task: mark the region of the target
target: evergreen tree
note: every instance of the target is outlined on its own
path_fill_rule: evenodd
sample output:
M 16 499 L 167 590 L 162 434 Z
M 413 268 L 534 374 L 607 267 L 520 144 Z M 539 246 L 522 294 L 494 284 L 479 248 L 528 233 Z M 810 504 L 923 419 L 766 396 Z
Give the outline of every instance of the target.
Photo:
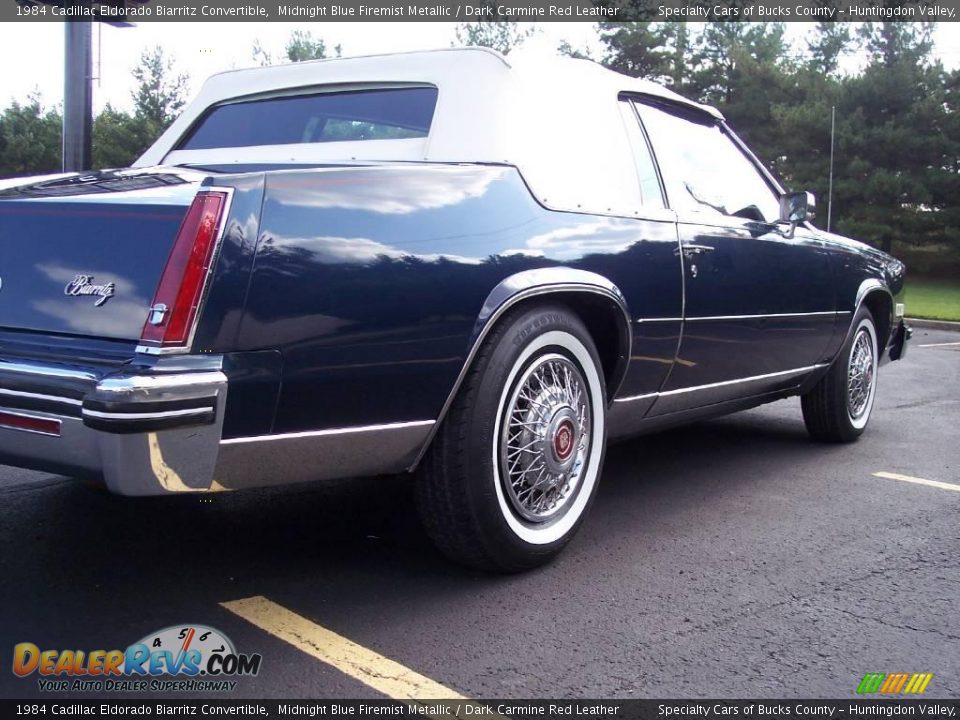
M 711 22 L 706 24 L 700 39 L 700 51 L 701 63 L 694 84 L 699 86 L 701 99 L 724 107 L 739 101 L 747 93 L 757 89 L 750 84 L 751 76 L 768 69 L 781 70 L 788 65 L 788 48 L 784 36 L 785 29 L 782 23 Z
M 808 67 L 816 72 L 826 75 L 834 75 L 838 70 L 841 57 L 855 49 L 853 45 L 853 37 L 848 23 L 824 22 L 818 22 L 812 37 L 807 40 Z
M 640 22 L 599 22 L 598 27 L 601 42 L 607 47 L 602 63 L 613 70 L 635 77 L 666 83 L 674 78 L 674 58 L 668 43 L 671 35 L 670 23 Z
M 930 25 L 899 23 L 868 23 L 861 32 L 872 60 L 861 75 L 845 80 L 838 110 L 838 157 L 834 203 L 840 231 L 874 241 L 887 251 L 896 243 L 924 242 L 949 234 L 939 220 L 947 206 L 937 204 L 941 185 L 949 183 L 949 152 L 944 136 L 949 127 L 946 80 L 941 64 L 930 63 Z
M 129 113 L 116 109 L 108 103 L 94 120 L 92 132 L 92 157 L 93 167 L 99 169 L 129 167 L 149 146 L 153 141 L 147 136 L 144 123 Z

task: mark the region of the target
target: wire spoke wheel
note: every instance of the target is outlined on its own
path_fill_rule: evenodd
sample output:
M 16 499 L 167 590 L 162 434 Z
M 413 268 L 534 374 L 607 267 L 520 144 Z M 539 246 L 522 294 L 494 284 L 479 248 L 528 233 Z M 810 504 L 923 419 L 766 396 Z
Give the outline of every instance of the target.
M 417 483 L 417 508 L 429 535 L 441 551 L 458 562 L 485 569 L 510 573 L 542 565 L 558 554 L 578 531 L 596 493 L 603 463 L 606 434 L 606 387 L 599 354 L 582 320 L 564 306 L 531 302 L 505 314 L 486 339 L 419 472 Z
M 539 357 L 519 378 L 505 408 L 499 447 L 500 474 L 504 489 L 513 509 L 520 518 L 530 523 L 546 523 L 562 515 L 578 493 L 590 450 L 592 417 L 590 400 L 586 382 L 579 368 L 565 356 L 552 353 Z
M 865 328 L 861 328 L 858 332 L 853 344 L 848 365 L 848 375 L 847 390 L 848 410 L 851 418 L 858 419 L 862 417 L 870 404 L 875 378 L 875 361 L 873 347 L 869 333 Z
M 815 384 L 803 393 L 801 402 L 805 424 L 812 437 L 823 442 L 853 442 L 863 433 L 870 419 L 877 390 L 877 372 L 881 348 L 875 322 L 869 309 L 861 304 L 854 314 L 851 331 L 830 367 Z

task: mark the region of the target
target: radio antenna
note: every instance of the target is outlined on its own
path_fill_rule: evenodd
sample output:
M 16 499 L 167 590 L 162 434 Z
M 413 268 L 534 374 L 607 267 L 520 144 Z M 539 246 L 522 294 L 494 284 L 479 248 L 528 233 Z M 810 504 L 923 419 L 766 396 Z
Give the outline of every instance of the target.
M 827 224 L 826 228 L 829 233 L 831 228 L 832 212 L 832 198 L 834 170 L 834 150 L 835 128 L 835 120 L 836 108 L 832 105 L 831 113 L 830 157 L 829 178 L 828 200 L 827 213 Z

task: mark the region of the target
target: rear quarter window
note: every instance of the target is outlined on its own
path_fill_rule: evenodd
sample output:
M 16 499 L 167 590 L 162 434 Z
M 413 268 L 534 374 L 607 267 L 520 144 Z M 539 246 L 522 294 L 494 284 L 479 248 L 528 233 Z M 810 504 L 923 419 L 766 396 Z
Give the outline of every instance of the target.
M 372 140 L 422 138 L 428 136 L 436 104 L 438 91 L 434 86 L 318 93 L 235 102 L 214 106 L 198 122 L 178 145 L 177 150 L 198 150 L 229 147 L 244 147 Z

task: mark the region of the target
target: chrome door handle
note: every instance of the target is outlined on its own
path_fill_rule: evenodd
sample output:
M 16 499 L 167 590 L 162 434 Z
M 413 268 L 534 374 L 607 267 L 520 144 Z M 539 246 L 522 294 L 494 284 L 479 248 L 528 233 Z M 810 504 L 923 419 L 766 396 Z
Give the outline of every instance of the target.
M 689 258 L 700 254 L 712 252 L 716 249 L 712 246 L 688 243 L 684 243 L 681 247 L 681 251 L 685 257 Z

